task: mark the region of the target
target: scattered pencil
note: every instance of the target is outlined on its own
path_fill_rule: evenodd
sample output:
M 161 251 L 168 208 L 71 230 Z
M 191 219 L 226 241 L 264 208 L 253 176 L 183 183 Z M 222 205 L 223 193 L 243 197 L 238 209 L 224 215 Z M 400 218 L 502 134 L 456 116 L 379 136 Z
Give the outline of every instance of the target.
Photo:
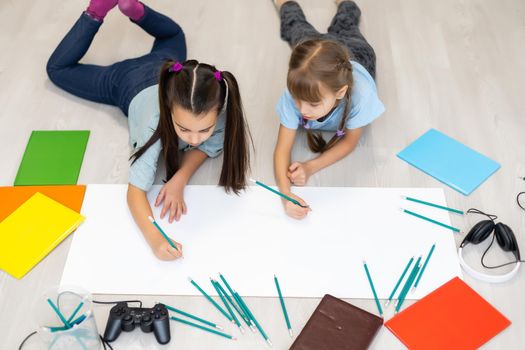
M 224 329 L 220 326 L 212 322 L 208 321 L 196 316 L 181 310 L 175 308 L 169 305 L 165 304 L 163 304 L 167 309 L 171 311 L 185 316 L 205 324 L 212 327 L 216 328 L 220 330 Z
M 434 243 L 431 248 L 421 269 L 418 275 L 414 285 L 412 289 L 412 293 L 416 289 L 424 272 L 429 261 L 434 251 L 436 245 Z
M 277 276 L 275 274 L 274 276 L 274 280 L 278 294 L 281 306 L 285 319 L 285 320 L 290 336 L 293 337 L 293 333 L 289 319 L 289 317 L 287 311 L 281 291 Z
M 402 290 L 399 295 L 395 305 L 395 313 L 398 313 L 401 307 L 405 300 L 406 296 L 412 285 L 419 271 L 421 266 L 420 263 L 422 257 L 420 256 L 416 262 Z
M 195 286 L 199 291 L 211 304 L 215 306 L 215 308 L 221 312 L 231 323 L 233 320 L 228 313 L 207 294 L 193 279 L 189 278 L 188 279 L 191 284 Z
M 236 338 L 230 335 L 216 330 L 211 328 L 208 328 L 192 322 L 172 316 L 170 316 L 170 319 L 174 321 L 182 323 L 197 328 L 201 329 L 208 332 L 213 333 L 226 338 L 233 340 L 237 340 Z
M 409 201 L 415 202 L 421 204 L 437 208 L 455 213 L 462 215 L 464 215 L 464 212 L 460 210 L 447 207 L 432 203 L 417 199 L 411 197 L 403 196 L 403 198 Z
M 238 301 L 244 309 L 248 315 L 250 319 L 254 322 L 261 335 L 269 345 L 271 348 L 272 344 L 272 343 L 269 338 L 264 331 L 259 323 L 256 319 L 251 311 L 240 295 L 236 292 L 234 290 L 234 295 Z
M 446 228 L 451 230 L 455 232 L 461 232 L 460 229 L 450 226 L 435 220 L 429 218 L 411 211 L 401 208 L 402 211 L 408 214 L 413 216 L 424 220 L 438 225 Z
M 178 251 L 178 249 L 174 243 L 172 241 L 167 235 L 153 218 L 154 217 L 148 216 L 149 221 L 153 223 L 153 224 L 162 235 L 167 241 L 170 245 L 170 246 Z
M 409 269 L 414 259 L 414 257 L 411 257 L 411 258 L 407 264 L 402 274 L 398 280 L 394 288 L 385 304 L 385 307 L 388 306 L 394 296 L 397 289 L 401 283 Z
M 242 334 L 243 332 L 244 334 L 244 329 L 238 320 L 236 316 L 225 297 L 223 296 L 222 292 L 217 285 L 217 282 L 211 278 L 210 279 L 211 283 L 220 298 L 227 309 L 229 313 L 233 320 L 232 322 L 237 325 Z
M 383 315 L 383 311 L 380 304 L 372 279 L 366 263 L 367 262 L 363 260 L 363 263 L 364 267 L 370 286 L 372 290 L 375 301 L 379 312 L 381 316 Z
M 251 178 L 250 177 L 250 181 L 274 193 L 291 202 L 303 208 L 309 208 L 308 204 L 307 206 L 303 205 L 298 201 L 276 190 L 258 181 Z

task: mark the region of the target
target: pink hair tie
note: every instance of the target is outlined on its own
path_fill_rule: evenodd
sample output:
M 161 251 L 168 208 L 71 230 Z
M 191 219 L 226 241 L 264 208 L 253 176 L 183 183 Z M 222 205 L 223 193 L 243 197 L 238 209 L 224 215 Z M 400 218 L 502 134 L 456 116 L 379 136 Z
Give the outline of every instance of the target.
M 169 72 L 174 72 L 178 73 L 179 72 L 183 69 L 183 65 L 179 62 L 178 61 L 172 65 L 169 69 Z
M 339 137 L 341 137 L 345 135 L 345 132 L 342 130 L 337 130 L 336 132 L 336 136 Z
M 222 80 L 222 76 L 221 71 L 218 70 L 214 72 L 214 76 L 217 81 L 221 81 Z

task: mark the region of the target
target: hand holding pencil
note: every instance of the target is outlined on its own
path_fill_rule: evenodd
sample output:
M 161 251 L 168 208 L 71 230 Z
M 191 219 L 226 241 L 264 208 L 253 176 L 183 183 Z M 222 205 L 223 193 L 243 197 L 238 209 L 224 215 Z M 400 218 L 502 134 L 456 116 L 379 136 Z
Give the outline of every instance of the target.
M 289 197 L 295 200 L 300 203 L 300 206 L 288 200 L 283 199 L 283 204 L 287 215 L 295 219 L 304 219 L 311 210 L 305 201 L 301 198 L 290 192 L 290 193 L 285 194 Z

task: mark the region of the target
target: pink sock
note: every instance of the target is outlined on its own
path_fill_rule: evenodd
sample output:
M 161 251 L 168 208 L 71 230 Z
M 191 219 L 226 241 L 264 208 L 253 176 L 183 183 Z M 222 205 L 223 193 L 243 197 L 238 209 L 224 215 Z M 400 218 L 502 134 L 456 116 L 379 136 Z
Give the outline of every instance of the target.
M 137 0 L 118 0 L 118 5 L 121 12 L 125 15 L 132 19 L 133 21 L 137 21 L 141 19 L 144 15 L 144 5 Z
M 111 9 L 117 5 L 118 0 L 91 0 L 86 11 L 91 17 L 101 22 L 107 14 Z

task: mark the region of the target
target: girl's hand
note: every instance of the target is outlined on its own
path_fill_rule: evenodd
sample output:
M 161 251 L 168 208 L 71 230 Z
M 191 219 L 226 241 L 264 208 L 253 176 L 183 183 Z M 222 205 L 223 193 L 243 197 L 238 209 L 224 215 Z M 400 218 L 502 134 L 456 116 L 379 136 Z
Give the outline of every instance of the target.
M 155 202 L 155 206 L 157 207 L 163 202 L 164 202 L 160 217 L 164 218 L 165 214 L 169 211 L 169 222 L 172 223 L 174 218 L 177 221 L 179 221 L 182 214 L 186 214 L 187 210 L 183 195 L 185 184 L 186 183 L 182 181 L 175 175 L 162 187 L 159 193 Z
M 308 213 L 311 209 L 307 207 L 302 207 L 291 202 L 287 200 L 283 199 L 283 202 L 285 209 L 286 214 L 291 217 L 299 220 L 305 218 Z M 307 206 L 307 203 L 301 198 L 297 196 L 292 193 L 286 193 L 286 195 L 298 201 L 301 205 L 306 206 Z
M 293 185 L 300 186 L 304 186 L 307 182 L 309 178 L 312 174 L 312 172 L 308 165 L 308 162 L 300 163 L 302 162 L 295 162 L 290 165 L 288 169 L 287 176 Z
M 178 249 L 174 249 L 164 237 L 159 234 L 159 237 L 155 239 L 151 247 L 156 257 L 162 260 L 168 261 L 177 259 L 182 257 L 182 245 L 172 240 L 171 240 L 175 245 Z

